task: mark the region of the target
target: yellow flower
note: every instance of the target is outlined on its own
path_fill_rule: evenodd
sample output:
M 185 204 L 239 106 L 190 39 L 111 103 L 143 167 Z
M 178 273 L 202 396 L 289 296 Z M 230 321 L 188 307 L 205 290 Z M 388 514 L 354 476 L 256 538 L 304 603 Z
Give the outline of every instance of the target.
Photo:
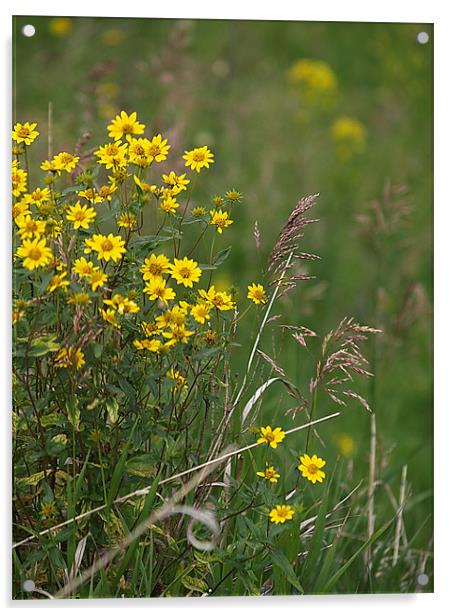
M 164 332 L 162 335 L 170 341 L 175 343 L 178 342 L 186 343 L 189 341 L 189 337 L 195 333 L 193 331 L 189 330 L 183 325 L 170 325 L 170 332 Z
M 226 311 L 234 309 L 234 303 L 231 295 L 223 291 L 216 290 L 214 285 L 212 285 L 207 292 L 204 290 L 199 290 L 199 295 L 210 305 L 222 311 Z
M 199 206 L 192 209 L 192 216 L 195 217 L 201 217 L 205 215 L 206 213 L 206 209 L 203 207 Z
M 37 188 L 32 192 L 31 192 L 29 196 L 29 200 L 30 204 L 35 204 L 38 208 L 42 205 L 50 200 L 50 192 L 47 187 L 43 189 Z
M 73 367 L 79 370 L 85 363 L 84 354 L 79 348 L 75 348 L 71 344 L 71 346 L 61 348 L 60 351 L 58 351 L 56 359 L 56 366 L 60 368 L 68 368 Z
M 98 288 L 104 286 L 108 279 L 108 276 L 98 267 L 94 267 L 90 275 L 88 276 L 90 285 L 91 285 L 91 290 L 94 291 Z
M 112 308 L 106 309 L 100 308 L 99 310 L 101 314 L 103 320 L 105 321 L 114 327 L 120 329 L 120 325 L 119 324 L 116 320 L 116 315 L 117 315 L 116 311 Z
M 182 325 L 185 323 L 185 319 L 187 312 L 185 309 L 180 306 L 174 306 L 163 314 L 156 317 L 156 323 L 159 329 L 163 329 L 172 325 Z
M 26 145 L 31 145 L 38 136 L 39 132 L 35 130 L 37 126 L 37 123 L 31 123 L 27 122 L 23 124 L 19 123 L 15 123 L 12 133 L 12 139 L 18 143 L 23 143 Z
M 52 163 L 55 169 L 59 174 L 61 171 L 65 171 L 69 173 L 76 167 L 79 157 L 70 154 L 66 152 L 62 152 L 53 157 Z
M 111 258 L 115 262 L 119 261 L 122 256 L 126 251 L 124 246 L 125 242 L 120 236 L 114 236 L 111 232 L 107 237 L 100 234 L 94 234 L 92 238 L 85 240 L 86 247 L 84 251 L 87 254 L 96 250 L 98 259 L 103 259 L 108 262 Z
M 276 448 L 278 444 L 282 442 L 285 437 L 284 431 L 279 427 L 273 429 L 269 426 L 265 427 L 261 427 L 260 431 L 261 433 L 261 437 L 257 439 L 257 443 L 267 443 L 271 448 Z
M 225 193 L 226 198 L 231 202 L 239 202 L 242 200 L 243 196 L 240 192 L 234 189 L 231 189 Z
M 301 463 L 298 468 L 302 474 L 302 476 L 306 478 L 314 484 L 318 481 L 320 483 L 322 482 L 326 475 L 321 469 L 326 463 L 324 460 L 318 457 L 314 454 L 311 458 L 308 454 L 303 454 L 305 455 L 299 457 Z
M 171 369 L 167 371 L 166 375 L 174 381 L 175 381 L 173 387 L 172 385 L 172 390 L 176 390 L 185 389 L 187 388 L 187 379 L 177 370 L 172 369 L 174 368 L 169 368 Z
M 68 221 L 73 222 L 73 228 L 77 230 L 80 228 L 84 229 L 88 229 L 90 225 L 96 217 L 96 213 L 94 209 L 86 205 L 81 206 L 80 201 L 76 201 L 78 202 L 73 206 L 68 207 L 66 218 Z
M 29 204 L 30 202 L 28 196 L 25 196 L 25 197 L 13 205 L 12 212 L 13 218 L 16 219 L 26 214 L 31 216 L 31 213 L 29 209 Z
M 88 294 L 83 292 L 76 292 L 78 293 L 74 293 L 67 299 L 67 303 L 70 304 L 81 306 L 86 306 L 90 304 L 91 302 L 90 298 Z
M 164 274 L 166 274 L 171 271 L 169 258 L 162 254 L 158 255 L 152 254 L 147 258 L 145 258 L 144 264 L 141 266 L 140 271 L 143 275 L 144 281 L 149 280 L 155 277 L 160 277 Z
M 98 195 L 104 200 L 111 201 L 112 197 L 112 194 L 117 190 L 117 186 L 113 186 L 103 185 L 98 190 Z
M 140 188 L 142 192 L 146 193 L 149 192 L 153 192 L 157 189 L 155 185 L 150 185 L 147 183 L 141 180 L 138 176 L 134 175 L 134 181 L 136 185 Z
M 133 213 L 127 212 L 119 215 L 117 222 L 118 227 L 132 229 L 136 223 L 137 222 L 137 218 L 136 217 Z
M 49 30 L 51 34 L 57 37 L 61 37 L 62 38 L 70 34 L 72 27 L 72 20 L 67 17 L 56 17 L 51 19 L 49 23 Z
M 137 350 L 145 350 L 150 352 L 157 353 L 163 348 L 163 344 L 160 340 L 154 339 L 145 339 L 143 340 L 134 340 L 133 343 Z
M 265 304 L 267 300 L 266 294 L 264 289 L 261 284 L 252 283 L 251 285 L 248 285 L 248 293 L 247 298 L 251 299 L 255 304 Z
M 171 146 L 167 143 L 167 139 L 162 139 L 162 134 L 157 134 L 159 135 L 154 136 L 146 150 L 146 152 L 150 159 L 150 162 L 161 162 L 166 160 L 168 152 Z
M 13 164 L 12 175 L 12 195 L 18 197 L 22 193 L 26 192 L 27 188 L 27 173 L 18 167 L 16 160 Z
M 174 264 L 170 264 L 172 278 L 173 276 L 177 283 L 192 288 L 194 283 L 198 282 L 201 276 L 202 272 L 196 261 L 184 257 L 183 259 L 174 258 Z
M 264 471 L 258 471 L 256 474 L 261 477 L 265 478 L 267 480 L 271 483 L 277 483 L 278 479 L 279 477 L 280 479 L 280 474 L 278 474 L 276 470 L 273 466 L 268 466 L 270 467 L 266 467 Z
M 227 212 L 220 209 L 216 210 L 210 210 L 211 219 L 210 224 L 215 225 L 219 234 L 223 234 L 223 229 L 233 224 L 233 220 L 229 218 L 228 212 Z
M 198 303 L 192 307 L 190 313 L 194 318 L 199 323 L 203 324 L 210 319 L 209 305 L 205 303 Z
M 76 194 L 80 197 L 84 198 L 92 204 L 101 203 L 103 202 L 104 198 L 99 194 L 95 192 L 97 191 L 93 188 L 88 188 L 85 190 L 80 191 Z
M 160 330 L 156 323 L 142 322 L 140 325 L 142 329 L 144 334 L 149 337 L 160 334 Z
M 303 89 L 303 93 L 308 103 L 312 103 L 319 100 L 323 96 L 334 93 L 337 87 L 337 80 L 335 75 L 330 66 L 326 63 L 320 60 L 300 59 L 293 64 L 288 73 L 289 81 L 294 84 L 299 84 Z
M 73 271 L 82 278 L 91 276 L 95 268 L 92 261 L 87 261 L 85 257 L 80 257 L 82 258 L 77 259 L 74 263 Z
M 173 300 L 176 295 L 174 291 L 171 287 L 166 287 L 166 282 L 161 276 L 155 276 L 148 280 L 144 288 L 144 292 L 148 295 L 151 300 L 155 300 L 158 299 L 167 305 L 169 300 Z
M 339 449 L 341 454 L 348 457 L 353 454 L 355 448 L 355 444 L 353 438 L 348 434 L 343 433 L 338 436 L 337 440 Z
M 294 509 L 290 506 L 286 505 L 278 505 L 270 511 L 269 515 L 271 522 L 276 523 L 274 524 L 284 523 L 288 520 L 292 519 L 295 513 Z
M 29 214 L 24 214 L 16 219 L 16 223 L 19 229 L 18 233 L 22 239 L 30 239 L 34 236 L 39 237 L 44 234 L 45 230 L 45 222 L 43 221 L 33 219 Z
M 172 170 L 168 175 L 164 174 L 162 175 L 162 179 L 164 183 L 172 189 L 172 194 L 175 195 L 179 194 L 182 190 L 187 190 L 187 186 L 190 182 L 190 180 L 186 179 L 186 173 L 182 174 L 179 176 Z
M 115 117 L 107 128 L 109 131 L 108 136 L 116 140 L 120 140 L 124 137 L 128 137 L 132 135 L 138 135 L 143 134 L 145 126 L 144 124 L 140 124 L 137 120 L 137 115 L 135 111 L 129 116 L 125 111 L 121 111 L 120 114 Z
M 215 207 L 220 207 L 224 204 L 224 200 L 222 196 L 218 195 L 214 195 L 212 198 L 212 202 Z
M 127 144 L 122 144 L 120 140 L 115 142 L 98 147 L 100 148 L 93 153 L 99 158 L 98 163 L 104 165 L 107 170 L 108 169 L 123 167 L 127 164 Z
M 55 502 L 46 502 L 42 504 L 41 509 L 41 516 L 47 518 L 51 518 L 55 515 L 56 511 L 56 507 L 54 503 Z
M 129 142 L 128 153 L 130 162 L 139 166 L 143 168 L 148 166 L 152 162 L 151 157 L 147 153 L 149 146 L 150 148 L 151 142 L 146 138 L 130 138 Z
M 55 291 L 56 289 L 61 288 L 65 290 L 68 285 L 69 287 L 69 282 L 66 278 L 68 272 L 64 271 L 53 276 L 48 285 L 47 290 L 51 293 Z
M 46 240 L 38 238 L 31 240 L 24 240 L 22 245 L 17 249 L 17 255 L 23 259 L 23 264 L 25 268 L 32 270 L 36 268 L 45 266 L 51 261 L 53 256 L 50 248 L 46 244 Z
M 119 294 L 115 294 L 111 299 L 105 299 L 104 303 L 110 306 L 114 309 L 120 314 L 135 313 L 139 311 L 139 307 L 134 301 L 127 297 L 123 297 L 123 296 Z
M 185 154 L 183 155 L 183 159 L 186 160 L 185 166 L 189 167 L 199 173 L 203 167 L 209 168 L 209 165 L 214 162 L 214 158 L 213 153 L 209 150 L 207 146 L 204 146 L 199 148 L 195 148 L 190 151 L 185 151 Z
M 160 208 L 167 213 L 173 213 L 173 215 L 176 211 L 180 206 L 181 205 L 177 202 L 175 198 L 170 196 L 168 196 L 162 200 L 160 204 Z
M 366 139 L 366 131 L 364 126 L 360 121 L 355 118 L 344 116 L 337 119 L 330 129 L 330 133 L 333 140 L 336 143 L 337 153 L 340 158 L 345 159 L 349 158 L 352 154 L 361 152 L 364 148 Z

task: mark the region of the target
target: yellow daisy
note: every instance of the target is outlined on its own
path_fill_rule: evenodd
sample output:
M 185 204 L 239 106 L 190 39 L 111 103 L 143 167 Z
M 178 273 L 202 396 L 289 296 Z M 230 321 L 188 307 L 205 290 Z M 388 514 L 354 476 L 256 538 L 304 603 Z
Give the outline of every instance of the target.
M 322 483 L 326 475 L 321 469 L 325 466 L 326 462 L 315 454 L 311 457 L 307 454 L 302 455 L 304 456 L 299 456 L 300 464 L 298 468 L 302 474 L 302 476 L 306 478 L 314 484 L 317 482 Z
M 167 139 L 163 139 L 161 134 L 157 134 L 159 135 L 154 136 L 146 150 L 147 155 L 150 159 L 150 162 L 161 162 L 166 160 L 168 152 L 171 146 L 167 143 Z
M 38 238 L 31 240 L 24 240 L 22 244 L 17 251 L 17 255 L 23 259 L 23 264 L 25 268 L 32 270 L 36 268 L 46 266 L 51 261 L 53 256 L 50 248 L 46 244 L 46 240 Z
M 211 218 L 210 223 L 211 225 L 215 225 L 218 233 L 222 234 L 224 229 L 228 227 L 233 224 L 233 220 L 229 218 L 228 212 L 219 209 L 217 210 L 210 210 L 210 214 Z
M 197 322 L 203 324 L 210 319 L 210 309 L 207 303 L 202 302 L 197 304 L 192 307 L 190 313 Z
M 37 126 L 37 123 L 33 123 L 25 122 L 24 124 L 18 123 L 15 124 L 12 133 L 12 139 L 18 143 L 23 143 L 26 145 L 31 145 L 38 136 L 39 132 L 35 130 Z
M 171 390 L 179 390 L 187 388 L 187 381 L 186 377 L 182 375 L 179 371 L 172 368 L 166 372 L 166 375 L 175 382 L 174 383 Z
M 174 264 L 170 265 L 172 278 L 173 276 L 177 283 L 192 288 L 194 283 L 198 282 L 201 276 L 202 272 L 196 261 L 185 257 L 181 259 L 174 258 Z
M 283 524 L 288 520 L 292 519 L 295 513 L 294 509 L 290 506 L 286 505 L 278 505 L 270 511 L 269 516 L 272 523 L 279 524 Z
M 107 144 L 101 147 L 93 153 L 99 158 L 98 163 L 104 165 L 106 169 L 111 169 L 125 166 L 127 162 L 127 144 L 122 144 L 120 140 L 115 142 Z
M 173 300 L 176 295 L 174 291 L 171 287 L 166 287 L 166 282 L 163 278 L 158 276 L 154 276 L 154 277 L 148 280 L 144 288 L 144 292 L 149 296 L 149 299 L 154 300 L 158 299 L 167 305 L 169 300 Z
M 76 167 L 79 157 L 70 154 L 66 152 L 62 152 L 53 157 L 52 163 L 55 170 L 59 173 L 62 171 L 69 173 Z
M 69 286 L 69 282 L 66 278 L 68 272 L 64 271 L 53 276 L 48 285 L 47 290 L 51 293 L 55 291 L 56 289 L 61 288 L 65 290 Z
M 84 251 L 87 254 L 93 251 L 97 251 L 97 256 L 99 260 L 103 259 L 108 262 L 111 258 L 115 262 L 119 261 L 126 250 L 124 246 L 126 242 L 119 236 L 114 236 L 111 232 L 107 237 L 100 234 L 94 234 L 92 238 L 85 240 L 86 247 Z
M 279 427 L 273 429 L 269 426 L 260 428 L 261 435 L 256 442 L 261 443 L 267 443 L 271 448 L 276 448 L 278 444 L 282 442 L 285 437 L 284 431 Z
M 260 284 L 253 283 L 250 285 L 248 285 L 248 293 L 247 298 L 252 300 L 256 304 L 265 304 L 267 300 L 266 293 L 262 285 Z
M 272 466 L 267 466 L 264 471 L 258 471 L 256 474 L 261 477 L 262 477 L 267 480 L 271 483 L 277 483 L 278 479 L 279 477 L 280 479 L 280 474 L 277 473 L 276 469 Z
M 79 200 L 74 206 L 68 207 L 68 213 L 66 217 L 67 220 L 73 223 L 73 228 L 76 230 L 80 228 L 84 229 L 88 229 L 90 224 L 93 222 L 96 217 L 96 213 L 95 210 L 87 205 L 81 205 Z
M 138 135 L 143 134 L 145 126 L 144 124 L 140 124 L 137 120 L 137 113 L 133 112 L 129 116 L 125 111 L 121 111 L 119 115 L 117 115 L 107 127 L 109 131 L 108 136 L 116 140 L 120 140 L 124 137 L 129 137 L 132 135 Z
M 56 366 L 60 368 L 68 368 L 73 367 L 78 370 L 85 364 L 84 353 L 78 348 L 74 348 L 74 346 L 68 346 L 60 349 L 57 354 L 56 361 Z
M 13 164 L 12 175 L 12 192 L 13 196 L 18 197 L 22 193 L 26 192 L 27 188 L 27 173 L 23 170 L 19 168 L 17 163 L 15 160 Z
M 73 270 L 78 276 L 82 277 L 89 277 L 94 272 L 95 267 L 92 261 L 87 261 L 86 257 L 82 257 L 77 259 L 74 263 Z
M 147 258 L 145 258 L 144 264 L 141 266 L 140 271 L 142 274 L 145 281 L 153 278 L 154 277 L 159 277 L 170 272 L 171 271 L 169 258 L 162 254 L 158 255 L 152 254 Z
M 19 236 L 23 239 L 30 239 L 35 236 L 35 237 L 39 237 L 45 233 L 45 222 L 43 221 L 33 219 L 30 214 L 24 214 L 16 219 L 16 223 L 19 229 L 18 232 Z
M 186 179 L 186 174 L 181 174 L 179 177 L 173 170 L 168 174 L 163 174 L 162 177 L 163 182 L 172 189 L 172 194 L 175 195 L 179 194 L 182 190 L 187 190 L 187 186 L 190 182 L 190 180 Z
M 231 295 L 225 292 L 216 290 L 214 285 L 212 285 L 207 292 L 204 290 L 199 290 L 199 295 L 210 305 L 222 311 L 226 311 L 234 309 L 234 303 Z
M 203 167 L 209 168 L 209 165 L 214 162 L 214 157 L 213 153 L 209 150 L 207 146 L 204 146 L 199 148 L 195 148 L 190 151 L 186 151 L 182 158 L 186 161 L 185 166 L 189 167 L 199 173 Z

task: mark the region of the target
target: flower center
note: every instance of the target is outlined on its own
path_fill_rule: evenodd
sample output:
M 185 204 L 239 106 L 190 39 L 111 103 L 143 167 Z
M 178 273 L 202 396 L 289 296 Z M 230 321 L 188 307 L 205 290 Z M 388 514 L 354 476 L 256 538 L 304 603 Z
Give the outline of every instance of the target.
M 24 126 L 20 128 L 18 132 L 19 136 L 23 138 L 27 137 L 30 135 L 30 131 L 26 126 L 25 128 Z
M 156 145 L 157 144 L 152 144 L 149 148 L 149 154 L 154 157 L 160 154 L 160 146 Z
M 148 265 L 148 272 L 153 275 L 158 275 L 162 273 L 162 267 L 157 263 L 152 263 Z
M 310 464 L 308 467 L 308 472 L 311 474 L 315 474 L 317 473 L 319 469 L 318 468 L 315 464 Z
M 186 267 L 182 267 L 179 272 L 180 276 L 183 278 L 189 278 L 191 274 L 191 273 L 190 269 Z
M 113 248 L 113 244 L 110 239 L 106 239 L 101 243 L 101 247 L 104 252 L 111 251 Z
M 74 218 L 79 221 L 83 221 L 85 218 L 86 214 L 84 211 L 80 210 L 79 210 L 74 213 Z
M 137 145 L 136 147 L 135 145 L 135 154 L 139 156 L 143 156 L 145 155 L 145 151 L 143 147 L 141 145 Z
M 129 123 L 124 123 L 122 126 L 122 130 L 124 134 L 128 134 L 133 133 L 133 125 Z
M 193 160 L 196 162 L 200 162 L 204 160 L 205 158 L 205 156 L 203 152 L 195 152 L 193 155 Z
M 35 261 L 39 261 L 42 255 L 42 254 L 41 250 L 37 247 L 34 247 L 30 249 L 28 256 L 31 259 Z

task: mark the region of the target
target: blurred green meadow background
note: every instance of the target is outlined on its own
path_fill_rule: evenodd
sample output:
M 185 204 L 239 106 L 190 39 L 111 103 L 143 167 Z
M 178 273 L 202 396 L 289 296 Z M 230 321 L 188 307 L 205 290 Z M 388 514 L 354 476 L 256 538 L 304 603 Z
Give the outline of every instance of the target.
M 243 193 L 243 201 L 235 207 L 234 225 L 217 240 L 217 245 L 234 247 L 215 285 L 237 289 L 238 299 L 246 297 L 246 284 L 265 279 L 266 259 L 288 215 L 301 196 L 320 193 L 312 215 L 320 221 L 306 230 L 305 249 L 322 258 L 298 270 L 316 276 L 282 298 L 277 310 L 280 323 L 303 325 L 323 336 L 346 315 L 384 331 L 369 352 L 376 378 L 361 390 L 377 414 L 377 477 L 398 497 L 402 466 L 408 464 L 409 499 L 404 521 L 411 548 L 432 554 L 432 452 L 433 448 L 432 355 L 432 88 L 433 28 L 426 24 L 339 23 L 42 17 L 14 18 L 14 121 L 37 121 L 41 135 L 32 152 L 40 161 L 47 158 L 48 106 L 52 104 L 53 151 L 71 151 L 87 131 L 92 135 L 85 148 L 109 141 L 105 127 L 120 110 L 136 111 L 149 136 L 161 132 L 172 145 L 169 161 L 160 167 L 183 172 L 182 152 L 195 146 L 208 145 L 215 153 L 215 164 L 203 174 L 193 192 L 193 204 L 210 208 L 212 195 L 234 188 Z M 345 458 L 356 483 L 369 475 L 370 416 L 357 401 L 351 401 L 338 420 L 323 425 L 321 455 L 326 459 Z M 308 339 L 309 350 L 297 345 L 288 333 L 273 327 L 260 347 L 301 387 L 307 390 L 320 345 L 316 339 Z M 264 421 L 291 428 L 294 418 L 281 414 L 288 408 L 287 395 L 269 391 L 260 411 Z M 251 311 L 241 322 L 242 334 L 233 365 L 238 375 L 243 371 L 256 323 Z M 395 511 L 388 492 L 377 484 L 376 499 L 377 527 Z M 331 400 L 319 400 L 319 416 L 336 410 Z M 32 165 L 31 182 L 38 185 L 43 176 L 36 159 Z M 26 38 L 20 31 L 29 22 L 37 28 L 34 37 Z M 254 383 L 270 375 L 270 367 L 264 362 Z M 419 31 L 430 35 L 426 45 L 417 41 Z

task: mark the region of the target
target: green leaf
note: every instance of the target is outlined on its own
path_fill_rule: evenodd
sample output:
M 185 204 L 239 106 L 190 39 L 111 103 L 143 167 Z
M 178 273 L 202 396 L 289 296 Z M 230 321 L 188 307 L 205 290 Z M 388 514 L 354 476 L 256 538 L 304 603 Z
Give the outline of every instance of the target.
M 71 424 L 75 430 L 79 431 L 80 417 L 80 411 L 79 406 L 78 399 L 76 395 L 69 395 L 66 404 L 66 408 L 68 415 L 68 419 Z
M 203 580 L 189 575 L 185 575 L 181 580 L 182 585 L 189 590 L 203 594 L 208 591 L 208 587 L 207 583 Z
M 217 267 L 223 263 L 228 257 L 231 251 L 231 246 L 228 246 L 220 251 L 214 258 L 213 261 L 213 265 L 217 266 Z
M 304 594 L 304 590 L 300 583 L 291 564 L 285 555 L 281 551 L 277 550 L 271 550 L 271 556 L 272 564 L 281 570 L 284 574 L 289 582 L 302 594 Z
M 111 424 L 115 424 L 117 422 L 119 415 L 119 404 L 115 398 L 108 398 L 110 399 L 106 399 L 105 404 L 107 409 L 108 415 L 108 419 Z
M 127 461 L 125 466 L 128 473 L 135 476 L 148 478 L 155 476 L 156 469 L 155 464 L 155 459 L 152 454 L 146 453 L 132 458 Z
M 55 352 L 60 348 L 60 344 L 56 340 L 56 335 L 52 334 L 48 334 L 34 339 L 31 344 L 28 353 L 29 357 L 37 357 L 45 355 L 50 352 Z

